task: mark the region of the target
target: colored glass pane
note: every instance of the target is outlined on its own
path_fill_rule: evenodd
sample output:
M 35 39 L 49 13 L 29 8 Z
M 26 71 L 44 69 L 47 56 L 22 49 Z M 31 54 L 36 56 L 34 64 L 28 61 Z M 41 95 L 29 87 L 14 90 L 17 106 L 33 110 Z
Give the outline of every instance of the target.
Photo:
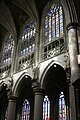
M 22 106 L 22 120 L 30 120 L 30 104 L 28 100 L 26 99 L 25 99 Z
M 61 92 L 59 98 L 59 120 L 66 120 L 66 108 L 65 101 L 64 94 L 65 93 Z
M 23 34 L 21 40 L 23 41 L 20 43 L 21 45 L 20 46 L 21 46 L 20 56 L 24 56 L 29 54 L 31 54 L 31 51 L 33 53 L 34 51 L 33 50 L 35 50 L 35 48 L 33 49 L 32 44 L 35 44 L 34 42 L 36 41 L 34 41 L 34 37 L 36 32 L 35 26 L 33 21 L 30 21 L 27 25 L 25 25 L 25 29 L 24 28 Z M 33 43 L 31 44 L 31 43 Z M 35 47 L 35 45 L 34 46 Z
M 43 120 L 47 120 L 50 119 L 50 102 L 47 95 L 46 97 L 45 95 L 43 103 Z
M 8 65 L 11 64 L 12 60 L 12 57 L 14 49 L 14 41 L 12 36 L 11 35 L 6 39 L 5 40 L 2 47 L 2 57 L 1 61 L 2 65 L 6 65 L 4 64 Z
M 46 16 L 45 23 L 45 43 L 47 43 L 53 40 L 57 37 L 61 37 L 63 34 L 63 26 L 64 28 L 63 23 L 63 13 L 62 6 L 59 5 L 61 4 L 55 4 L 57 5 L 53 4 L 49 10 Z

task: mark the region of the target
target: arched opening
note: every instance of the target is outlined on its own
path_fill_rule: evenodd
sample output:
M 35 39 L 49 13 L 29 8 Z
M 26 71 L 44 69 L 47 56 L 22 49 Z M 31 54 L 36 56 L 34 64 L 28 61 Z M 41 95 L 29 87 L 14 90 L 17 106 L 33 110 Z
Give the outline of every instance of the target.
M 21 80 L 20 79 L 20 83 L 18 83 L 18 85 L 16 89 L 15 94 L 19 95 L 18 96 L 17 109 L 16 119 L 27 120 L 32 120 L 33 116 L 33 106 L 34 100 L 33 102 L 34 98 L 33 91 L 32 92 L 31 83 L 32 85 L 31 78 L 28 76 L 23 76 Z
M 67 102 L 68 97 L 67 96 L 67 88 L 66 79 L 66 75 L 65 71 L 61 66 L 57 64 L 53 64 L 48 70 L 46 73 L 45 78 L 44 76 L 43 87 L 45 87 L 46 90 L 43 104 L 43 120 L 51 120 L 49 119 L 54 120 L 52 119 L 57 120 L 55 119 L 60 120 L 66 120 L 67 118 L 67 112 L 66 108 L 68 103 Z

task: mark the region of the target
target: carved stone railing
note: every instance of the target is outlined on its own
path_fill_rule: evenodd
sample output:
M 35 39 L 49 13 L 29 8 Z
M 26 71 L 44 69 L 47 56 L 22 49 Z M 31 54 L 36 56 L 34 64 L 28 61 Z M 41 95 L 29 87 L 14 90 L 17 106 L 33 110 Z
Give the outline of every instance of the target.
M 30 54 L 26 56 L 24 56 L 19 58 L 17 68 L 17 72 L 25 69 L 29 67 L 34 64 L 34 53 L 33 53 L 31 54 Z
M 64 39 L 62 39 L 54 41 L 49 44 L 48 43 L 45 47 L 44 45 L 44 50 L 43 57 L 44 55 L 44 60 L 52 57 L 56 56 L 65 52 L 65 46 Z

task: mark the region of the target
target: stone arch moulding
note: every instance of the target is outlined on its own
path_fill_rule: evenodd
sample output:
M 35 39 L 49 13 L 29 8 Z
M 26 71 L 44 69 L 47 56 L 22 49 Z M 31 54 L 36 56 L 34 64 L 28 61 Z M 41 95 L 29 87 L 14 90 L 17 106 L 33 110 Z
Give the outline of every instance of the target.
M 44 87 L 44 83 L 45 77 L 48 71 L 51 67 L 51 66 L 56 65 L 60 66 L 64 71 L 65 69 L 65 67 L 59 62 L 54 61 L 52 60 L 45 68 L 41 75 L 39 81 L 40 79 L 41 87 L 45 88 Z
M 18 97 L 19 95 L 19 91 L 23 85 L 24 79 L 27 80 L 29 80 L 31 83 L 32 79 L 31 76 L 25 72 L 23 73 L 22 73 L 18 79 L 16 81 L 15 85 L 13 87 L 12 91 L 13 95 Z

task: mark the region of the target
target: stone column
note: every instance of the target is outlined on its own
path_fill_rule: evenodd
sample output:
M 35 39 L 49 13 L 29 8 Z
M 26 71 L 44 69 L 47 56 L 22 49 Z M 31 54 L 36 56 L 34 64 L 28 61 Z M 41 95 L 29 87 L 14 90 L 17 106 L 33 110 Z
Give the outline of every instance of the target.
M 76 120 L 76 108 L 75 99 L 75 95 L 74 88 L 72 84 L 78 79 L 79 79 L 80 75 L 80 73 L 79 69 L 77 56 L 78 54 L 78 24 L 76 23 L 71 23 L 67 26 L 68 34 L 68 44 L 69 50 L 70 62 L 71 72 L 71 76 L 69 88 L 69 92 L 70 104 L 70 109 L 69 107 L 70 111 L 70 120 Z
M 9 96 L 8 111 L 7 118 L 7 120 L 15 120 L 16 114 L 16 109 L 17 97 L 13 96 Z
M 44 89 L 37 87 L 35 88 L 34 89 L 35 98 L 34 101 L 34 120 L 43 120 L 43 103 L 44 93 Z
M 77 57 L 78 53 L 78 34 L 77 36 L 78 30 L 78 24 L 76 23 L 71 23 L 67 26 L 68 34 L 68 42 L 69 52 L 70 60 L 71 74 L 71 78 L 69 88 L 69 94 L 70 104 L 69 102 L 70 106 L 69 104 L 70 116 L 70 120 L 76 120 L 76 108 L 75 99 L 75 95 L 74 88 L 72 84 L 78 79 L 79 79 L 80 75 L 79 70 L 78 61 Z
M 80 86 L 75 86 L 75 92 L 76 104 L 76 108 L 77 120 L 80 120 Z
M 75 98 L 75 94 L 73 85 L 69 85 L 69 115 L 70 113 L 69 118 L 71 120 L 76 120 L 76 109 Z
M 76 23 L 70 23 L 67 28 L 68 32 L 68 43 L 69 51 L 70 59 L 71 73 L 71 83 L 75 82 L 78 78 L 79 80 L 80 75 L 79 70 L 78 61 L 77 57 L 78 53 L 78 24 Z

